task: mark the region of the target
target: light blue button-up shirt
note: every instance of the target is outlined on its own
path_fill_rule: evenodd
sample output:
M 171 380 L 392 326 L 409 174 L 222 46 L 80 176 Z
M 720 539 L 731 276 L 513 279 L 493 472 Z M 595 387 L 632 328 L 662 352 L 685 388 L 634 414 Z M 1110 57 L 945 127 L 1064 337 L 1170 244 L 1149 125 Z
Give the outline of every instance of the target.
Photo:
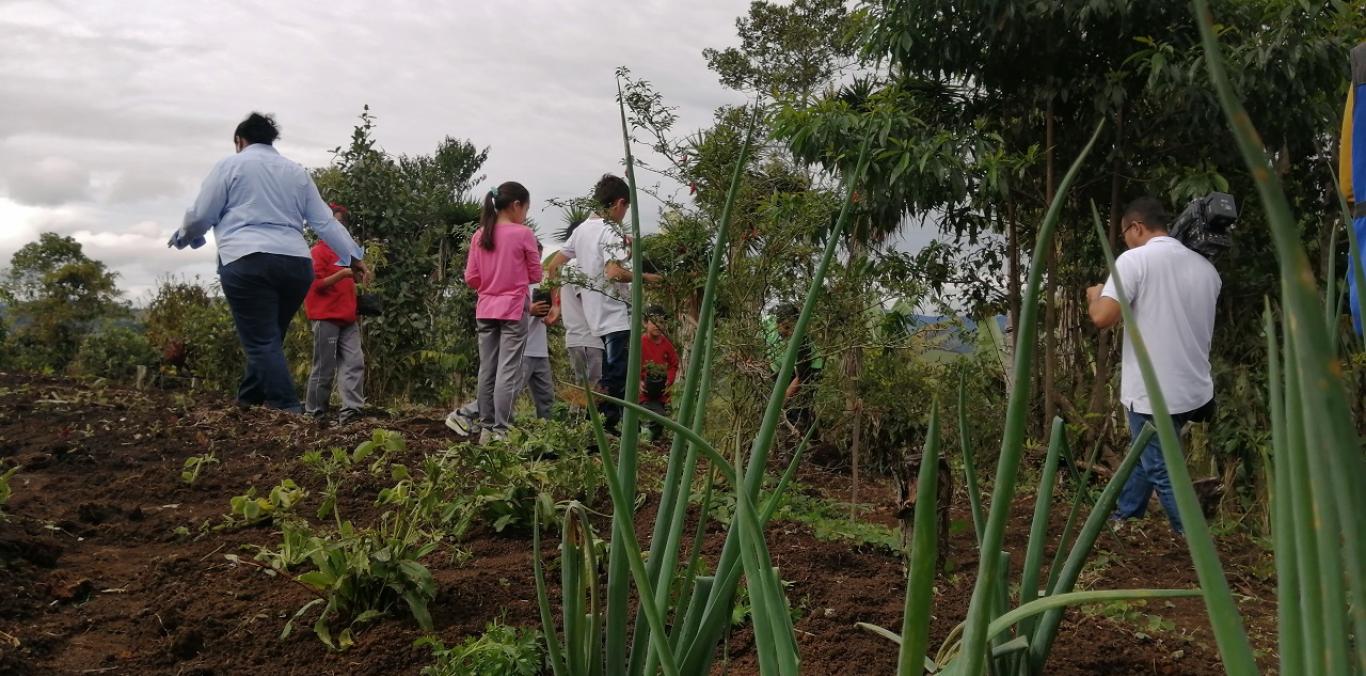
M 300 165 L 280 155 L 272 145 L 258 143 L 218 162 L 203 182 L 199 196 L 186 214 L 184 223 L 171 244 L 182 249 L 187 243 L 195 248 L 203 244 L 203 235 L 211 228 L 214 232 L 220 264 L 225 265 L 251 253 L 269 253 L 310 258 L 310 249 L 302 234 L 306 224 L 339 255 L 338 265 L 348 266 L 353 258 L 360 259 L 364 254 L 342 224 L 337 221 L 306 170 Z

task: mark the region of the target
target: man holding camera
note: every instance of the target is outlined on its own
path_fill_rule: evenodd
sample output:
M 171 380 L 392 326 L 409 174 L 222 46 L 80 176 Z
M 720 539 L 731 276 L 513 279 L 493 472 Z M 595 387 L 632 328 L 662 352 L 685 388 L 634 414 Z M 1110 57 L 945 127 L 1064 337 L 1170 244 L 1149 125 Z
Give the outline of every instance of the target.
M 1149 356 L 1176 428 L 1180 430 L 1186 423 L 1208 421 L 1215 405 L 1209 355 L 1221 279 L 1211 262 L 1168 234 L 1169 216 L 1157 198 L 1143 197 L 1129 203 L 1120 222 L 1127 250 L 1116 260 L 1116 269 L 1140 332 L 1149 347 Z M 1155 434 L 1141 452 L 1139 463 L 1123 488 L 1112 520 L 1142 518 L 1154 490 L 1175 534 L 1184 533 L 1159 441 Z M 1153 408 L 1128 334 L 1124 336 L 1120 399 L 1127 413 L 1132 438 L 1136 439 L 1145 424 L 1153 420 Z M 1113 279 L 1087 289 L 1090 316 L 1097 328 L 1115 327 L 1123 317 Z

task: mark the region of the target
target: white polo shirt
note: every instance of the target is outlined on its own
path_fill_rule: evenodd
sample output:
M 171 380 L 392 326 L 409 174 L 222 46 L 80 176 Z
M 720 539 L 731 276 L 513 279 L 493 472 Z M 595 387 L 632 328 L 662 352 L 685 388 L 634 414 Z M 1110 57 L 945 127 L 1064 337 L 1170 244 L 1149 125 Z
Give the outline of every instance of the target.
M 585 288 L 580 288 L 580 297 L 586 321 L 592 335 L 599 337 L 630 329 L 629 285 L 607 281 L 604 268 L 609 261 L 626 262 L 628 254 L 622 234 L 604 219 L 596 217 L 585 221 L 576 228 L 561 250 L 566 257 L 578 261 L 578 267 L 586 281 Z
M 1169 411 L 1173 415 L 1191 411 L 1209 402 L 1214 396 L 1209 357 L 1218 296 L 1222 283 L 1217 271 L 1209 261 L 1171 237 L 1159 236 L 1139 247 L 1126 251 L 1117 258 L 1116 267 L 1125 295 L 1130 301 L 1137 327 L 1143 338 Z M 1124 336 L 1120 399 L 1125 408 L 1139 413 L 1152 414 L 1152 408 L 1128 332 Z M 1118 300 L 1112 278 L 1103 287 L 1102 296 Z

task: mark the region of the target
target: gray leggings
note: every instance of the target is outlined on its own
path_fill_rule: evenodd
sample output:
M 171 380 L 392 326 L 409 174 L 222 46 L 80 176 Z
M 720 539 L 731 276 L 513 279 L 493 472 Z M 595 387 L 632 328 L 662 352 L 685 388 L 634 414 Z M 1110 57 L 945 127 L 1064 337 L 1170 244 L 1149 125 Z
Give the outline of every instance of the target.
M 496 320 L 476 319 L 480 360 L 477 397 L 479 405 L 480 421 L 485 429 L 502 432 L 508 428 L 517 394 L 522 385 L 522 366 L 526 343 L 526 325 L 520 320 Z
M 334 380 L 340 396 L 343 411 L 359 412 L 364 408 L 363 385 L 365 370 L 359 323 L 339 325 L 330 321 L 313 321 L 314 340 L 313 361 L 307 389 L 306 410 L 309 414 L 320 415 L 327 411 Z

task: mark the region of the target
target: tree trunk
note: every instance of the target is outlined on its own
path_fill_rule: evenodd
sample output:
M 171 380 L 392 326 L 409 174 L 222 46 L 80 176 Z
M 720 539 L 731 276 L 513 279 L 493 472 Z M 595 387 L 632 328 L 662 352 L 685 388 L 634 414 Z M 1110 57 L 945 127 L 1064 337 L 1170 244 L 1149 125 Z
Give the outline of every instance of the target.
M 862 344 L 856 344 L 845 353 L 844 373 L 847 390 L 846 399 L 846 410 L 853 426 L 852 430 L 850 451 L 851 461 L 851 519 L 855 517 L 857 508 L 860 479 L 861 441 L 863 404 L 857 387 L 863 370 L 864 352 Z M 858 269 L 866 251 L 866 244 L 851 236 L 848 243 L 849 256 L 848 268 L 850 275 L 850 290 L 858 299 L 858 306 L 862 306 L 861 300 L 862 290 L 853 278 L 854 271 Z M 863 316 L 859 315 L 854 319 L 860 324 L 856 329 L 862 329 L 866 324 Z
M 1021 308 L 1020 247 L 1016 209 L 1013 198 L 1007 202 L 1006 212 L 1008 245 L 1008 273 L 1009 277 L 1007 283 L 1007 329 L 1010 335 L 1010 343 L 1014 345 L 1014 336 L 1017 330 Z
M 1002 346 L 1002 368 L 1007 398 L 1014 387 L 1014 373 L 1013 368 L 1021 306 L 1020 251 L 1017 213 L 1014 198 L 1008 197 L 1006 212 L 1008 239 L 1008 259 L 1007 304 L 1008 308 L 1006 332 Z
M 1044 407 L 1043 430 L 1048 430 L 1056 413 L 1055 376 L 1055 364 L 1057 359 L 1056 330 L 1057 321 L 1056 302 L 1056 263 L 1060 237 L 1055 236 L 1046 256 L 1046 285 L 1043 339 L 1043 387 Z M 1050 98 L 1046 108 L 1045 149 L 1045 210 L 1053 202 L 1055 195 L 1054 170 L 1055 131 L 1053 102 Z
M 1099 331 L 1095 356 L 1095 375 L 1090 392 L 1086 411 L 1087 427 L 1087 447 L 1092 446 L 1099 437 L 1104 426 L 1095 423 L 1097 416 L 1103 416 L 1107 401 L 1106 390 L 1111 374 L 1114 332 L 1104 329 Z M 1124 120 L 1122 107 L 1116 114 L 1116 133 L 1114 145 L 1110 197 L 1108 240 L 1113 251 L 1117 248 L 1122 214 L 1120 205 L 1123 161 L 1122 157 Z

